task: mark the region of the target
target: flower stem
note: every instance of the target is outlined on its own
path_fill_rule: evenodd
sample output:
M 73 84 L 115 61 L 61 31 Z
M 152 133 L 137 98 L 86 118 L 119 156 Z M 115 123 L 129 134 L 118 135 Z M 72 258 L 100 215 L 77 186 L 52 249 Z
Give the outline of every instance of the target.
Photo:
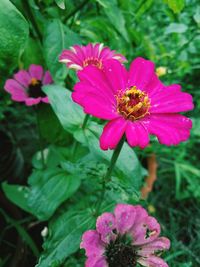
M 40 125 L 39 117 L 37 108 L 35 109 L 36 113 L 36 117 L 37 129 L 39 142 L 39 146 L 41 155 L 41 159 L 43 168 L 44 170 L 46 166 L 45 164 L 45 161 L 43 149 L 43 145 L 41 132 Z
M 82 125 L 82 129 L 84 130 L 87 124 L 88 120 L 90 116 L 89 114 L 86 114 Z
M 88 114 L 86 114 L 82 125 L 81 128 L 83 131 L 85 129 L 88 121 L 90 117 L 90 115 Z M 74 159 L 76 152 L 76 151 L 78 147 L 78 142 L 75 140 L 72 151 L 72 158 Z
M 111 158 L 110 164 L 104 177 L 102 183 L 102 188 L 101 195 L 96 207 L 96 214 L 98 214 L 101 207 L 102 202 L 106 191 L 106 185 L 109 181 L 114 168 L 120 153 L 124 143 L 125 139 L 124 135 L 118 144 L 117 148 L 115 149 Z

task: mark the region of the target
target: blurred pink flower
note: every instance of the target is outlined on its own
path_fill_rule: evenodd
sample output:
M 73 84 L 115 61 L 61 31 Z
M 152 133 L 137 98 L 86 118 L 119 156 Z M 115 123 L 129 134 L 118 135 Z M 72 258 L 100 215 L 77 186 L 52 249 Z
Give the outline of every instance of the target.
M 128 142 L 130 146 L 138 146 L 142 148 L 146 147 L 149 143 L 149 134 L 157 135 L 159 142 L 168 146 L 172 145 L 176 145 L 183 141 L 185 141 L 189 138 L 192 121 L 188 118 L 177 113 L 193 109 L 192 95 L 181 91 L 181 86 L 177 84 L 166 86 L 160 82 L 155 72 L 153 62 L 140 58 L 136 58 L 132 63 L 128 72 L 121 63 L 113 59 L 105 62 L 103 72 L 93 66 L 89 66 L 78 73 L 79 81 L 75 86 L 72 95 L 73 100 L 84 108 L 84 112 L 105 120 L 109 120 L 100 138 L 100 145 L 103 150 L 114 149 L 124 134 L 125 134 Z
M 10 93 L 11 95 L 12 100 L 19 102 L 24 102 L 28 106 L 36 105 L 40 102 L 48 103 L 48 98 L 44 92 L 42 90 L 42 86 L 45 85 L 53 83 L 53 81 L 49 71 L 44 72 L 42 67 L 43 66 L 31 64 L 28 71 L 24 70 L 20 70 L 14 75 L 14 79 L 8 79 L 6 82 L 4 87 L 6 91 Z
M 167 267 L 168 265 L 165 261 L 158 257 L 158 253 L 170 248 L 170 241 L 164 237 L 159 237 L 160 231 L 160 225 L 154 217 L 149 216 L 146 210 L 139 205 L 135 206 L 126 204 L 118 204 L 115 208 L 114 214 L 110 213 L 104 213 L 97 219 L 96 226 L 96 230 L 89 230 L 84 233 L 82 237 L 82 241 L 80 247 L 85 249 L 86 251 L 87 260 L 85 264 L 86 267 L 135 267 L 137 263 L 147 267 Z
M 113 58 L 122 62 L 126 61 L 126 59 L 123 55 L 115 53 L 116 52 L 111 50 L 107 47 L 104 47 L 103 44 L 97 44 L 88 44 L 87 46 L 83 46 L 77 45 L 72 46 L 70 50 L 64 50 L 61 54 L 59 58 L 60 63 L 61 62 L 66 63 L 67 67 L 70 68 L 77 70 L 81 70 L 86 67 L 86 66 L 91 65 L 98 67 L 100 69 L 102 69 L 106 60 L 111 59 Z

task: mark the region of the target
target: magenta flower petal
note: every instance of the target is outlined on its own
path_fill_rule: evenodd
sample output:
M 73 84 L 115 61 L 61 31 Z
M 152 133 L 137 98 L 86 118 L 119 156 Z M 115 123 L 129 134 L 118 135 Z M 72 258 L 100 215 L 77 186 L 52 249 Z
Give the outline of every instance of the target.
M 111 103 L 105 98 L 101 96 L 97 93 L 91 93 L 91 94 L 84 98 L 83 101 L 84 112 L 88 114 L 90 114 L 97 117 L 101 119 L 108 119 L 106 120 L 114 119 L 120 116 L 114 111 L 111 113 L 110 111 Z
M 177 145 L 181 142 L 185 141 L 189 138 L 190 134 L 190 130 L 192 127 L 192 121 L 186 117 L 182 115 L 176 114 L 154 114 L 156 115 L 151 115 L 144 124 L 150 133 L 157 136 L 160 143 L 164 144 L 168 146 L 173 145 Z
M 31 66 L 30 64 L 29 71 L 31 78 L 34 78 L 38 80 L 42 80 L 43 74 L 43 70 L 42 66 L 38 65 L 36 65 L 32 64 Z
M 149 143 L 149 134 L 146 128 L 142 123 L 143 122 L 135 122 L 137 123 L 128 122 L 127 124 L 126 131 L 126 135 L 128 143 L 131 146 L 138 146 L 141 148 L 145 148 Z
M 80 248 L 84 248 L 86 250 L 86 254 L 89 258 L 89 256 L 99 257 L 104 253 L 105 247 L 104 249 L 104 244 L 101 240 L 101 238 L 98 232 L 94 230 L 88 230 L 90 231 L 86 231 L 82 237 L 82 241 L 80 245 Z
M 5 84 L 5 90 L 11 94 L 13 100 L 20 102 L 23 102 L 26 98 L 27 97 L 24 87 L 18 83 L 18 82 L 13 79 L 8 79 Z
M 191 110 L 194 108 L 194 107 L 191 94 L 185 93 L 180 91 L 180 86 L 178 85 L 172 85 L 166 87 L 160 92 L 154 95 L 151 100 L 151 105 L 150 112 L 153 113 L 173 113 L 186 111 Z
M 142 245 L 151 242 L 157 238 L 159 236 L 160 232 L 160 226 L 155 218 L 150 216 L 148 216 L 142 220 L 139 224 L 135 225 L 134 226 L 131 230 L 133 235 L 135 245 Z
M 51 75 L 49 71 L 46 71 L 43 78 L 43 84 L 45 85 L 54 83 L 53 82 Z
M 49 101 L 48 97 L 44 97 L 40 99 L 42 100 L 41 101 L 44 103 L 49 103 Z
M 103 69 L 104 67 L 105 62 L 110 59 L 114 59 L 118 60 L 122 62 L 126 61 L 125 57 L 120 54 L 116 54 L 115 51 L 110 50 L 108 47 L 103 47 L 103 44 L 88 44 L 87 46 L 83 46 L 75 45 L 68 50 L 64 50 L 61 54 L 59 58 L 60 63 L 61 62 L 66 63 L 67 67 L 70 68 L 77 70 L 81 70 L 90 65 L 95 66 L 100 69 Z
M 162 259 L 156 256 L 150 256 L 147 258 L 141 258 L 137 261 L 143 266 L 148 267 L 168 267 L 168 264 Z
M 19 72 L 14 75 L 15 80 L 17 81 L 26 88 L 27 88 L 30 82 L 31 78 L 28 72 L 24 70 L 20 70 Z
M 123 235 L 124 234 L 128 231 L 130 230 L 134 223 L 135 219 L 136 211 L 134 207 L 135 206 L 124 204 L 118 204 L 115 209 L 114 212 L 114 213 L 116 220 L 117 229 L 119 233 Z
M 129 74 L 129 78 L 128 85 L 131 86 L 135 85 L 136 86 L 141 90 L 148 85 L 148 84 L 151 80 L 154 73 L 154 63 L 148 60 L 146 60 L 143 58 L 137 57 L 131 64 Z
M 35 105 L 41 102 L 41 97 L 37 97 L 39 98 L 29 98 L 25 99 L 25 102 L 27 106 L 30 106 Z
M 146 244 L 146 245 L 141 246 L 141 249 L 138 250 L 138 255 L 142 256 L 143 257 L 147 257 L 151 255 L 160 251 L 167 250 L 170 248 L 170 240 L 168 238 L 164 237 L 160 237 L 151 242 Z
M 113 120 L 112 120 L 108 123 L 106 125 L 100 138 L 100 145 L 101 149 L 105 150 L 109 149 L 113 149 L 115 148 L 122 137 L 125 131 L 127 123 L 124 119 L 119 117 Z
M 116 236 L 113 231 L 115 228 L 116 230 L 116 223 L 114 215 L 111 213 L 104 213 L 103 215 L 99 216 L 96 223 L 96 227 L 98 232 L 101 236 L 101 240 L 106 243 L 108 243 L 112 240 L 114 240 Z
M 108 83 L 110 88 L 112 88 L 113 93 L 116 94 L 118 91 L 126 89 L 128 74 L 127 70 L 125 68 L 119 61 L 115 60 L 108 60 L 105 64 L 104 70 L 107 82 Z
M 113 88 L 108 84 L 107 79 L 102 71 L 101 71 L 93 66 L 88 66 L 83 70 L 78 72 L 78 77 L 80 80 L 80 82 L 83 82 L 86 86 L 87 84 L 92 86 L 99 91 L 104 95 L 108 97 L 113 103 L 113 100 L 116 104 L 115 96 L 114 98 L 113 92 Z M 76 89 L 76 84 L 75 87 Z
M 87 259 L 85 265 L 85 267 L 109 267 L 106 261 L 105 257 L 102 257 L 98 259 L 95 257 L 91 257 Z
M 86 255 L 88 258 L 85 264 L 86 267 L 106 267 L 113 266 L 120 267 L 135 266 L 139 263 L 144 266 L 149 267 L 151 266 L 156 267 L 164 267 L 168 266 L 162 259 L 157 256 L 159 251 L 160 255 L 164 250 L 168 250 L 170 246 L 170 241 L 164 237 L 159 237 L 160 231 L 160 226 L 155 218 L 149 216 L 147 212 L 140 206 L 136 206 L 125 204 L 118 204 L 115 209 L 114 214 L 110 213 L 104 213 L 99 217 L 98 217 L 96 225 L 97 231 L 93 230 L 86 231 L 83 235 L 81 245 L 86 251 Z

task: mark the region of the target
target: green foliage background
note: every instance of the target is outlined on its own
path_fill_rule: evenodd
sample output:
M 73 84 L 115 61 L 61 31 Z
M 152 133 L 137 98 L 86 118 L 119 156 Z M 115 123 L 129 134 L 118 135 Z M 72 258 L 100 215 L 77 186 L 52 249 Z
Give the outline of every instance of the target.
M 44 237 L 43 249 L 29 232 L 27 222 L 15 220 L 1 208 L 0 213 L 9 226 L 15 228 L 24 241 L 38 267 L 84 266 L 84 252 L 79 250 L 80 239 L 83 232 L 94 227 L 97 214 L 106 211 L 111 211 L 117 202 L 142 203 L 146 208 L 154 206 L 153 214 L 161 222 L 163 234 L 169 237 L 172 242 L 171 250 L 164 255 L 170 266 L 177 267 L 200 266 L 200 235 L 199 208 L 200 193 L 199 148 L 200 124 L 199 115 L 200 103 L 199 99 L 200 47 L 200 8 L 198 0 L 140 0 L 136 1 L 126 0 L 84 0 L 80 1 L 64 0 L 30 0 L 26 1 L 16 0 L 0 0 L 0 112 L 1 128 L 11 134 L 16 146 L 22 152 L 25 163 L 24 177 L 18 177 L 16 182 L 10 177 L 9 184 L 1 173 L 2 190 L 9 200 L 26 212 L 22 216 L 30 222 L 36 221 L 48 227 L 48 234 Z M 165 84 L 178 83 L 182 85 L 183 89 L 193 95 L 196 109 L 188 114 L 193 120 L 193 127 L 190 140 L 176 147 L 162 147 L 154 137 L 151 144 L 146 150 L 132 149 L 125 144 L 111 179 L 107 186 L 107 191 L 100 211 L 96 212 L 96 203 L 100 195 L 101 179 L 105 173 L 112 153 L 100 151 L 98 139 L 103 127 L 102 123 L 92 118 L 88 122 L 86 128 L 82 128 L 84 117 L 82 109 L 71 101 L 70 93 L 76 80 L 76 75 L 57 60 L 63 49 L 75 44 L 86 44 L 90 42 L 102 42 L 107 46 L 125 55 L 128 60 L 127 67 L 135 57 L 140 56 L 153 60 L 157 67 L 167 67 L 167 74 L 161 78 Z M 38 110 L 39 126 L 42 134 L 46 168 L 43 171 L 36 132 L 35 111 L 18 103 L 13 103 L 3 89 L 5 81 L 20 68 L 26 69 L 31 63 L 40 64 L 51 72 L 56 84 L 43 89 L 50 98 L 51 106 L 40 106 Z M 140 202 L 140 190 L 144 182 L 144 177 L 147 173 L 145 166 L 146 160 L 151 153 L 156 153 L 159 165 L 156 184 L 148 199 Z M 7 266 L 11 260 L 11 256 L 6 250 L 0 259 L 0 266 Z M 2 246 L 4 237 L 1 233 L 0 242 Z

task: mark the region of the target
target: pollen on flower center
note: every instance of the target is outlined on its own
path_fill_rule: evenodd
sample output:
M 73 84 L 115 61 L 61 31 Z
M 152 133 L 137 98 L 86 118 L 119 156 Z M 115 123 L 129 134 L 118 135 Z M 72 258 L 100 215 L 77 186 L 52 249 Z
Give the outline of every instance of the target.
M 86 58 L 88 59 L 84 60 L 83 65 L 85 67 L 89 65 L 91 65 L 95 66 L 100 69 L 102 69 L 102 60 L 101 59 L 90 57 L 92 58 Z
M 109 245 L 107 246 L 105 255 L 107 260 L 108 264 L 109 267 L 134 267 L 136 266 L 137 259 L 137 255 L 136 251 L 132 245 L 127 242 L 126 236 L 118 236 L 116 240 L 115 241 L 111 241 Z
M 32 78 L 29 84 L 28 89 L 28 93 L 29 97 L 35 98 L 42 97 L 46 97 L 46 95 L 42 90 L 42 83 L 41 81 L 36 79 L 37 78 Z
M 144 117 L 146 114 L 147 116 L 150 106 L 150 100 L 147 94 L 144 92 L 140 90 L 135 86 L 132 86 L 125 91 L 126 92 L 119 91 L 118 95 L 116 96 L 117 104 L 117 112 L 123 116 L 123 117 L 132 121 L 134 121 Z

